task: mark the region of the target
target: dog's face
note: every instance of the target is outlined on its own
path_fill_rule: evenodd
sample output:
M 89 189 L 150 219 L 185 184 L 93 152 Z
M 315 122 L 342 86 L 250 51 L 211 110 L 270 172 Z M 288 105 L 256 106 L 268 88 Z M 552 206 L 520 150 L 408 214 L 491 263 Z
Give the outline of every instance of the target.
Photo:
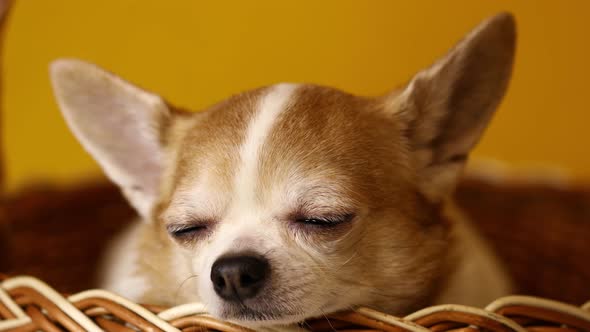
M 511 70 L 515 38 L 513 18 L 504 14 L 486 21 L 432 67 L 417 74 L 407 86 L 377 98 L 359 97 L 331 88 L 301 84 L 281 84 L 242 93 L 199 113 L 190 113 L 172 107 L 156 95 L 146 92 L 92 65 L 74 60 L 59 60 L 52 65 L 52 79 L 58 102 L 74 133 L 143 217 L 146 237 L 139 258 L 160 284 L 156 287 L 162 299 L 173 298 L 184 280 L 192 285 L 182 289 L 183 301 L 200 300 L 218 317 L 255 325 L 283 324 L 363 304 L 394 312 L 409 311 L 431 299 L 439 288 L 447 258 L 449 225 L 442 220 L 439 208 L 451 191 L 469 152 L 479 138 L 505 90 Z

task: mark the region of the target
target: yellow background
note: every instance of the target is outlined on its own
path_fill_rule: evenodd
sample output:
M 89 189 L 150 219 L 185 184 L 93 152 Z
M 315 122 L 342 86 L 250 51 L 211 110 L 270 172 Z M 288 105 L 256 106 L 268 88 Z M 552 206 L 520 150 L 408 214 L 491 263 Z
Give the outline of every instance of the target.
M 494 121 L 476 152 L 476 156 L 488 156 L 508 161 L 515 165 L 548 164 L 566 167 L 578 176 L 590 178 L 590 156 L 587 145 L 590 140 L 590 64 L 590 1 L 365 1 L 300 1 L 190 1 L 106 0 L 97 1 L 63 0 L 19 0 L 11 16 L 7 32 L 3 75 L 5 83 L 3 132 L 7 166 L 7 184 L 10 191 L 39 180 L 66 183 L 100 174 L 97 166 L 83 151 L 66 128 L 53 101 L 47 76 L 47 63 L 58 57 L 78 57 L 95 62 L 145 87 L 160 93 L 175 104 L 198 109 L 239 91 L 280 81 L 311 82 L 334 86 L 361 94 L 378 94 L 396 86 L 443 53 L 483 18 L 502 10 L 509 10 L 516 15 L 519 27 L 518 57 L 511 88 Z

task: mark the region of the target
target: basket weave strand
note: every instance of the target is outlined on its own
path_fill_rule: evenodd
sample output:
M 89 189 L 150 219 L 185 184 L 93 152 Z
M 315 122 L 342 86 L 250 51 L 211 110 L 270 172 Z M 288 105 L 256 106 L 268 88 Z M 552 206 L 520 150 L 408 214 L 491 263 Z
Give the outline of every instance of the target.
M 212 331 L 227 332 L 253 332 L 249 329 L 208 316 L 202 304 L 187 304 L 168 309 L 154 306 L 141 306 L 117 295 L 103 290 L 91 290 L 65 297 L 38 279 L 24 276 L 4 279 L 0 284 L 0 331 L 13 332 L 46 331 L 51 332 L 74 331 L 101 331 L 124 332 L 149 331 L 160 332 L 180 332 Z M 358 332 L 365 331 L 406 332 L 445 331 L 538 332 L 590 332 L 590 302 L 578 307 L 555 301 L 525 296 L 510 296 L 499 299 L 482 309 L 459 305 L 441 305 L 426 308 L 402 318 L 389 315 L 367 308 L 360 308 L 354 311 L 336 313 L 321 319 L 310 320 L 301 325 L 305 329 L 318 332 L 339 331 Z

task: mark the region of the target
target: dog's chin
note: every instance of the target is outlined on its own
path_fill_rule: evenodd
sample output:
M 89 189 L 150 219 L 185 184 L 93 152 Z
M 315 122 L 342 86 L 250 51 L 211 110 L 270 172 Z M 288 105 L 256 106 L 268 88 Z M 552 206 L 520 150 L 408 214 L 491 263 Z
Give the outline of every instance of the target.
M 217 316 L 222 319 L 241 325 L 252 328 L 259 327 L 265 327 L 281 325 L 289 325 L 298 323 L 306 319 L 307 315 L 304 313 L 297 313 L 282 311 L 278 309 L 273 310 L 269 309 L 263 309 L 253 308 L 243 304 L 237 305 L 229 305 L 225 304 Z
M 300 323 L 308 319 L 321 317 L 328 313 L 339 311 L 337 308 L 326 308 L 327 312 L 323 310 L 303 311 L 298 312 L 281 310 L 276 308 L 272 309 L 263 309 L 251 307 L 243 304 L 224 304 L 219 312 L 215 315 L 221 319 L 235 323 L 244 326 L 252 328 L 256 328 L 291 325 Z
M 326 304 L 315 310 L 294 311 L 292 310 L 282 310 L 276 306 L 269 305 L 267 308 L 258 308 L 244 304 L 229 304 L 227 303 L 222 305 L 219 311 L 213 315 L 221 319 L 247 327 L 252 328 L 259 328 L 277 326 L 283 326 L 297 324 L 301 323 L 309 319 L 324 317 L 328 314 L 343 310 L 347 308 L 351 308 L 351 306 L 347 306 L 331 304 Z

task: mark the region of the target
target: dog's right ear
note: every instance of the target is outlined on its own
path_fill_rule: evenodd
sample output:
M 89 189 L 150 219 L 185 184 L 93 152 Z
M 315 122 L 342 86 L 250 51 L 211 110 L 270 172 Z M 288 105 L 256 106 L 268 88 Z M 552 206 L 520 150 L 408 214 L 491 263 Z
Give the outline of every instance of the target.
M 516 46 L 516 25 L 513 15 L 506 13 L 501 13 L 484 21 L 435 64 L 419 72 L 407 86 L 387 97 L 390 112 L 405 126 L 405 131 L 418 174 L 418 185 L 423 193 L 431 200 L 438 202 L 445 199 L 452 191 L 470 152 L 479 140 L 507 89 L 512 70 Z
M 70 128 L 84 147 L 100 164 L 109 178 L 121 188 L 124 194 L 142 217 L 149 219 L 153 207 L 156 202 L 163 170 L 164 150 L 162 133 L 169 124 L 172 114 L 165 102 L 158 96 L 143 90 L 96 66 L 79 60 L 61 59 L 50 64 L 50 75 L 55 95 L 60 108 Z

